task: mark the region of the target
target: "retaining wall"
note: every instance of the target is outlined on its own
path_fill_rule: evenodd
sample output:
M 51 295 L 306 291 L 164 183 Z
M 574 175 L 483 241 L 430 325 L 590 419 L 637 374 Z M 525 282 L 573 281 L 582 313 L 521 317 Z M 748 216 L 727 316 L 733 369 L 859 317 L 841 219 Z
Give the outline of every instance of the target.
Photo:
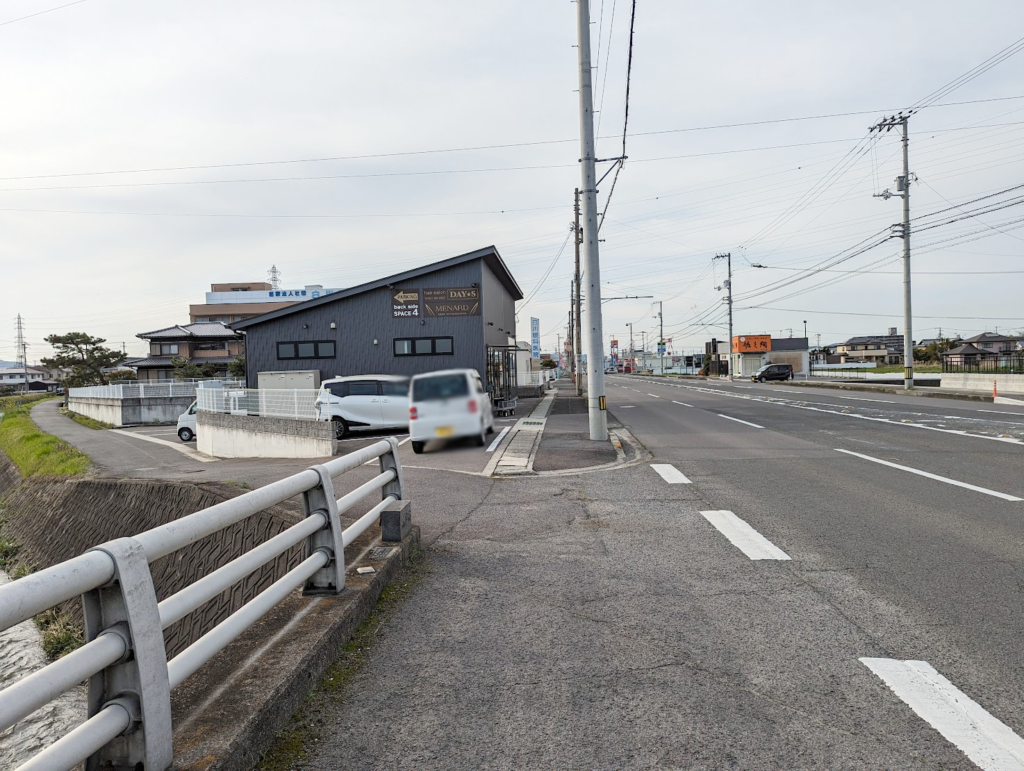
M 197 448 L 199 452 L 222 458 L 319 458 L 330 457 L 336 453 L 337 447 L 333 424 L 329 422 L 228 414 L 202 411 L 197 413 Z
M 185 412 L 194 400 L 194 396 L 187 396 L 128 398 L 124 399 L 68 396 L 68 410 L 99 420 L 117 427 L 150 423 L 175 424 L 180 415 Z
M 992 392 L 994 383 L 1000 395 L 1019 394 L 1024 394 L 1024 374 L 962 373 L 943 373 L 940 388 L 950 389 L 984 391 L 988 393 Z
M 15 466 L 0 454 L 0 500 L 3 504 L 4 532 L 21 546 L 17 560 L 41 569 L 76 556 L 97 545 L 116 538 L 133 535 L 236 496 L 246 491 L 220 482 L 195 484 L 138 480 L 75 479 L 69 480 L 22 480 Z M 152 573 L 158 601 L 165 598 L 299 521 L 301 512 L 277 505 L 152 564 Z M 173 657 L 301 561 L 301 545 L 263 567 L 167 629 L 164 634 L 168 657 Z M 66 602 L 66 609 L 80 619 L 80 602 Z

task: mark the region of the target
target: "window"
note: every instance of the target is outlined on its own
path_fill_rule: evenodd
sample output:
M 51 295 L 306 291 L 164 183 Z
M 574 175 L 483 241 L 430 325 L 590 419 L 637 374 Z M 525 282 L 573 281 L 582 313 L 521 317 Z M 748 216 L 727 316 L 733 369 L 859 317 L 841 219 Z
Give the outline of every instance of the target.
M 160 344 L 160 353 L 163 355 L 178 355 L 178 344 Z
M 277 359 L 311 359 L 336 358 L 336 345 L 334 341 L 312 341 L 310 342 L 281 342 L 277 344 Z
M 348 383 L 349 389 L 348 396 L 374 396 L 378 395 L 377 384 L 375 381 L 357 381 Z
M 228 347 L 227 341 L 220 341 L 216 342 L 204 342 L 195 344 L 196 350 L 203 351 L 226 351 Z
M 409 384 L 405 381 L 399 382 L 387 381 L 382 381 L 382 394 L 385 396 L 408 396 Z
M 470 392 L 468 378 L 462 374 L 447 374 L 419 378 L 415 380 L 412 401 L 416 402 L 442 400 L 451 398 L 468 396 Z
M 425 355 L 453 355 L 453 337 L 440 337 L 438 338 L 417 338 L 395 339 L 393 343 L 394 356 Z

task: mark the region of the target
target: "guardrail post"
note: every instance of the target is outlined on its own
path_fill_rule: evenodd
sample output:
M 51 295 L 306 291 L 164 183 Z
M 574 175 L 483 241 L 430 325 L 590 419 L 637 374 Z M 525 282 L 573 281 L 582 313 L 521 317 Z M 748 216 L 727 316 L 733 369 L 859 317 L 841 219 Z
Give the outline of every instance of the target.
M 381 473 L 392 469 L 395 473 L 395 479 L 386 484 L 382 489 L 382 500 L 390 495 L 399 500 L 404 500 L 404 482 L 402 469 L 398 455 L 399 449 L 398 441 L 393 437 L 386 437 L 385 441 L 391 445 L 391 451 L 380 456 L 380 463 Z
M 113 558 L 115 573 L 112 582 L 82 595 L 87 640 L 91 641 L 102 633 L 119 634 L 124 638 L 127 652 L 123 659 L 93 676 L 89 682 L 88 704 L 89 716 L 94 716 L 115 699 L 129 710 L 133 721 L 126 733 L 110 742 L 86 761 L 87 771 L 111 765 L 115 769 L 136 769 L 140 763 L 147 769 L 166 769 L 173 763 L 172 725 L 166 653 L 155 592 L 147 558 L 140 544 L 134 538 L 121 538 L 98 546 L 92 551 L 101 551 Z
M 320 477 L 320 484 L 303 494 L 303 503 L 306 516 L 318 511 L 324 514 L 328 522 L 327 526 L 313 534 L 307 540 L 305 556 L 309 558 L 316 550 L 326 548 L 330 550 L 332 558 L 327 564 L 307 580 L 303 590 L 303 595 L 333 595 L 341 593 L 345 586 L 345 565 L 343 531 L 340 521 L 332 480 L 329 472 L 322 464 L 310 468 Z

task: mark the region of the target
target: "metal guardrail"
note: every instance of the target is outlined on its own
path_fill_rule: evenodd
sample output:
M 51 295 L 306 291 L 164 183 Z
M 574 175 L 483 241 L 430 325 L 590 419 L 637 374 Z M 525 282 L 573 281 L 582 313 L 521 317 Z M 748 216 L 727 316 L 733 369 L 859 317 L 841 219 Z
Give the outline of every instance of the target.
M 266 389 L 200 388 L 196 390 L 197 407 L 198 411 L 243 415 L 249 415 L 307 420 L 318 420 L 318 412 L 315 402 L 319 391 L 314 389 Z
M 299 586 L 308 594 L 339 594 L 345 585 L 344 548 L 378 520 L 382 511 L 405 495 L 396 439 L 388 439 L 145 532 L 99 545 L 81 555 L 0 587 L 0 632 L 67 600 L 82 596 L 87 641 L 84 646 L 0 691 L 0 731 L 5 730 L 82 681 L 89 680 L 87 720 L 21 766 L 19 771 L 69 768 L 87 759 L 89 769 L 109 764 L 118 769 L 134 769 L 138 763 L 149 769 L 165 769 L 173 763 L 170 692 Z M 305 519 L 158 603 L 150 563 L 299 494 L 303 496 Z M 305 560 L 168 662 L 162 631 L 276 557 L 305 541 Z M 380 458 L 381 474 L 336 499 L 332 479 L 375 459 Z M 338 515 L 379 489 L 383 500 L 344 530 Z

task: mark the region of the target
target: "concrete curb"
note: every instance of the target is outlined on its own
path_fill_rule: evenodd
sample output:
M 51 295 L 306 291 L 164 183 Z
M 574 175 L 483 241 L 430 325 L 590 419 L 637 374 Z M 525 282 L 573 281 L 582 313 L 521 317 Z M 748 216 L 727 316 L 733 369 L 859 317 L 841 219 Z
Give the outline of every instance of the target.
M 395 580 L 419 543 L 420 529 L 416 525 L 402 543 L 381 543 L 376 536 L 359 538 L 351 547 L 359 557 L 351 561 L 346 577 L 347 591 L 336 597 L 302 597 L 297 591 L 234 642 L 173 693 L 175 770 L 202 771 L 252 769 L 282 730 L 361 623 L 370 615 L 383 589 Z M 374 547 L 398 547 L 378 560 L 369 561 L 377 572 L 369 575 L 354 575 L 354 569 Z

